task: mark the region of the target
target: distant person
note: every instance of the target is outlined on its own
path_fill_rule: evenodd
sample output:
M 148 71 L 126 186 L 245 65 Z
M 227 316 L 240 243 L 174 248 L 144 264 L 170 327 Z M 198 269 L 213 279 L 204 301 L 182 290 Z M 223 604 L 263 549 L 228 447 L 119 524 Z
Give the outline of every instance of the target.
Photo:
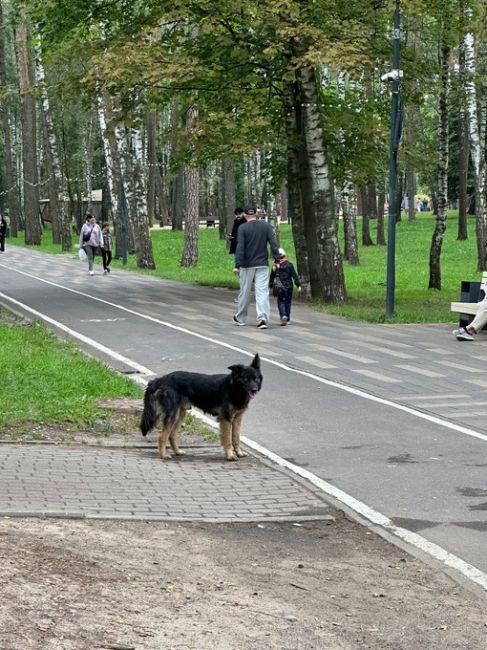
M 274 292 L 277 298 L 277 305 L 280 318 L 281 326 L 287 325 L 290 321 L 290 317 L 293 292 L 293 281 L 300 293 L 302 289 L 301 282 L 292 263 L 287 260 L 285 250 L 279 247 L 279 259 L 277 264 L 273 265 L 269 281 L 269 287 L 276 289 L 277 281 L 282 289 Z
M 215 219 L 214 215 L 210 212 L 207 217 L 206 226 L 208 228 L 213 227 L 214 229 L 215 225 Z
M 234 211 L 234 219 L 231 233 L 228 237 L 230 243 L 229 248 L 229 254 L 232 254 L 234 258 L 233 263 L 235 266 L 235 256 L 237 244 L 237 236 L 239 227 L 244 223 L 246 223 L 246 220 L 243 209 L 238 207 Z M 238 297 L 234 298 L 234 302 L 238 304 Z
M 84 249 L 88 259 L 89 274 L 94 276 L 94 259 L 97 251 L 101 248 L 103 241 L 102 232 L 96 221 L 95 217 L 93 215 L 87 214 L 85 224 L 83 224 L 80 234 L 79 247 Z
M 426 198 L 424 198 L 422 202 L 422 208 L 424 212 L 428 211 L 429 208 L 428 203 L 428 199 Z
M 252 206 L 247 206 L 244 210 L 245 217 L 247 222 L 241 225 L 238 230 L 236 254 L 234 272 L 240 276 L 240 288 L 237 313 L 233 317 L 233 322 L 239 326 L 245 326 L 250 302 L 252 283 L 255 287 L 255 294 L 257 318 L 257 328 L 267 330 L 270 313 L 270 307 L 268 287 L 269 270 L 268 265 L 269 255 L 267 246 L 270 246 L 273 258 L 277 261 L 279 257 L 279 251 L 273 229 L 265 220 L 256 220 L 256 209 Z
M 101 248 L 102 258 L 103 262 L 104 274 L 110 273 L 110 265 L 112 258 L 112 236 L 110 232 L 110 227 L 108 222 L 104 222 L 102 226 L 102 244 Z
M 229 254 L 235 255 L 236 251 L 237 243 L 237 238 L 238 230 L 241 225 L 247 221 L 244 212 L 242 208 L 237 207 L 234 211 L 233 224 L 231 233 L 228 237 L 230 243 L 229 248 Z
M 5 241 L 7 234 L 7 223 L 4 218 L 2 214 L 0 214 L 0 253 L 6 252 L 5 251 Z

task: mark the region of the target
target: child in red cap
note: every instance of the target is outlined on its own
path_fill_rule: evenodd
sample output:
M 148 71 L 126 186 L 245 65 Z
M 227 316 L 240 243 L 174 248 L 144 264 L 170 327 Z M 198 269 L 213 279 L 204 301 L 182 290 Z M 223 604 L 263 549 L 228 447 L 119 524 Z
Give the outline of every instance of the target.
M 277 298 L 277 304 L 281 322 L 281 326 L 285 326 L 290 321 L 290 317 L 293 291 L 293 281 L 300 293 L 302 289 L 301 282 L 292 263 L 286 257 L 285 249 L 279 248 L 279 261 L 273 266 L 269 281 L 269 286 L 273 289 L 273 293 Z

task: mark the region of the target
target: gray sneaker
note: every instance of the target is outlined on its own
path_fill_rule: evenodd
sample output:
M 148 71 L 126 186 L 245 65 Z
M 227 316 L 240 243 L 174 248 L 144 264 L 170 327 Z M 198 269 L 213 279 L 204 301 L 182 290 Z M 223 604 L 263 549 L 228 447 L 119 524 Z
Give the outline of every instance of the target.
M 237 315 L 233 315 L 233 323 L 238 326 L 245 326 L 245 323 L 238 320 L 236 316 Z
M 456 337 L 457 340 L 462 341 L 473 341 L 474 339 L 473 335 L 470 334 L 465 328 L 461 327 L 460 328 L 453 330 L 452 334 Z

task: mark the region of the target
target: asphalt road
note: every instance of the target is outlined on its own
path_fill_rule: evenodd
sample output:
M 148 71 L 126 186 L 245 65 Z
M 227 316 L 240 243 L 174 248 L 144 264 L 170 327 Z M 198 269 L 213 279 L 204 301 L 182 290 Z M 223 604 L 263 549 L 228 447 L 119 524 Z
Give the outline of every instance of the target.
M 135 378 L 182 369 L 205 372 L 223 372 L 231 363 L 244 362 L 257 351 L 263 359 L 264 387 L 244 419 L 243 435 L 385 516 L 402 529 L 415 533 L 486 574 L 487 496 L 487 406 L 486 387 L 487 336 L 481 334 L 475 343 L 458 343 L 450 333 L 455 323 L 440 325 L 375 325 L 356 323 L 313 312 L 306 306 L 293 305 L 292 324 L 280 328 L 274 306 L 274 321 L 268 331 L 257 330 L 251 308 L 248 327 L 239 328 L 232 325 L 235 292 L 157 280 L 152 277 L 115 270 L 105 277 L 98 266 L 94 278 L 88 275 L 86 266 L 72 255 L 52 256 L 11 246 L 0 258 L 0 303 L 32 317 L 47 318 L 49 326 L 76 338 L 86 350 Z

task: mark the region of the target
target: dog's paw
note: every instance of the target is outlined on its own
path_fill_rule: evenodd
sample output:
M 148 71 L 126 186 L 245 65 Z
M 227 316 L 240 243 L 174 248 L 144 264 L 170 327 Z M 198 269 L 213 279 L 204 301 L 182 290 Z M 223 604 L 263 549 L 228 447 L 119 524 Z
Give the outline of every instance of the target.
M 230 452 L 226 452 L 226 459 L 229 461 L 237 461 L 238 459 L 237 455 L 232 451 Z
M 238 458 L 240 458 L 248 456 L 248 453 L 244 451 L 240 448 L 239 448 L 235 450 L 235 454 L 236 454 Z
M 175 455 L 179 456 L 186 455 L 186 451 L 184 450 L 179 449 L 174 451 Z
M 171 454 L 170 454 L 166 452 L 160 456 L 161 460 L 170 460 L 172 458 Z

